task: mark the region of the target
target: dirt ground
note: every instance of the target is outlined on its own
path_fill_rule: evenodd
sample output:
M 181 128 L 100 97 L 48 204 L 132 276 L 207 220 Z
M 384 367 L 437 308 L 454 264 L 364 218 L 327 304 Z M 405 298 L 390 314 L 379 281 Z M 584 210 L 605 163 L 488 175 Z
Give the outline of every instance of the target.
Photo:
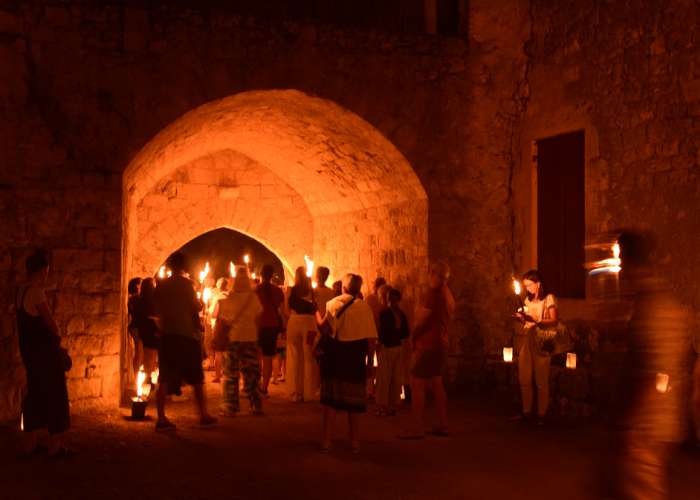
M 210 429 L 198 428 L 190 399 L 171 403 L 170 414 L 179 429 L 173 436 L 154 433 L 154 420 L 135 422 L 126 419 L 127 409 L 75 415 L 70 445 L 80 452 L 68 461 L 52 462 L 42 455 L 27 461 L 16 460 L 17 428 L 0 428 L 0 500 L 49 499 L 183 499 L 377 499 L 567 499 L 607 498 L 602 477 L 614 471 L 610 459 L 612 435 L 600 426 L 558 422 L 543 430 L 507 422 L 504 407 L 495 400 L 483 401 L 451 399 L 451 437 L 426 439 L 422 441 L 400 441 L 395 437 L 406 420 L 406 411 L 393 418 L 380 418 L 368 413 L 363 422 L 364 444 L 360 455 L 352 455 L 346 440 L 346 421 L 339 420 L 335 450 L 327 455 L 318 452 L 320 405 L 312 403 L 297 404 L 287 401 L 278 387 L 265 403 L 266 417 L 253 417 L 243 413 Z M 700 499 L 700 454 L 681 450 L 675 456 L 672 468 L 672 498 L 676 500 Z M 211 408 L 217 407 L 219 385 L 208 383 Z M 155 409 L 149 406 L 148 413 L 152 418 Z

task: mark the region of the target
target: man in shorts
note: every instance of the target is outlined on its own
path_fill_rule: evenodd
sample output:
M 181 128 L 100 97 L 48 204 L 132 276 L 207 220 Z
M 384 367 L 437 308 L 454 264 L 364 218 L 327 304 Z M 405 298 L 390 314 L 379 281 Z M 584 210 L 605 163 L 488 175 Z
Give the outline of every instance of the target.
M 177 427 L 166 417 L 165 408 L 167 394 L 180 394 L 180 387 L 183 382 L 193 386 L 196 404 L 200 417 L 200 425 L 205 426 L 213 425 L 217 420 L 207 412 L 206 402 L 203 385 L 204 377 L 202 366 L 202 352 L 198 314 L 203 305 L 197 298 L 193 282 L 185 276 L 186 260 L 182 253 L 175 253 L 169 258 L 168 265 L 172 272 L 172 276 L 166 279 L 157 287 L 154 298 L 156 314 L 162 335 L 159 357 L 159 385 L 157 393 L 157 408 L 158 418 L 155 431 L 172 431 Z

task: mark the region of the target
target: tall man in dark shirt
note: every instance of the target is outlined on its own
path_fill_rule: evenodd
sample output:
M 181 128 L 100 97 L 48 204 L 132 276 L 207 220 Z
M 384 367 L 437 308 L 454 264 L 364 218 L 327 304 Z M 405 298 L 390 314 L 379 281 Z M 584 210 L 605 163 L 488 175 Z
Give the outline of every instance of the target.
M 156 424 L 156 431 L 168 431 L 175 430 L 175 425 L 167 419 L 165 412 L 166 395 L 180 393 L 180 386 L 184 382 L 193 386 L 197 408 L 200 415 L 200 424 L 205 426 L 212 425 L 217 421 L 207 411 L 206 402 L 203 385 L 204 377 L 202 368 L 201 331 L 198 325 L 198 314 L 203 305 L 197 298 L 193 282 L 185 276 L 186 260 L 182 253 L 174 253 L 168 263 L 173 275 L 164 281 L 157 287 L 154 298 L 156 315 L 159 322 L 162 335 L 159 357 L 159 385 L 157 395 L 158 420 Z

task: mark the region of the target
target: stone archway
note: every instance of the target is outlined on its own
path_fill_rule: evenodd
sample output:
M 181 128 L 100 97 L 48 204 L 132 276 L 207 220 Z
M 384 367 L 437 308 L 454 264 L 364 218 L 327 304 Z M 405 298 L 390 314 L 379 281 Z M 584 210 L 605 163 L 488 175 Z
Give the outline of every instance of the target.
M 379 274 L 404 287 L 406 295 L 412 296 L 427 261 L 428 198 L 417 176 L 403 155 L 376 129 L 356 115 L 327 100 L 291 90 L 245 92 L 200 106 L 179 118 L 153 138 L 130 163 L 123 176 L 123 291 L 130 276 L 153 274 L 166 256 L 191 239 L 217 227 L 228 227 L 254 237 L 274 252 L 289 270 L 302 264 L 305 253 L 330 269 L 334 278 L 351 271 L 360 273 L 368 280 Z

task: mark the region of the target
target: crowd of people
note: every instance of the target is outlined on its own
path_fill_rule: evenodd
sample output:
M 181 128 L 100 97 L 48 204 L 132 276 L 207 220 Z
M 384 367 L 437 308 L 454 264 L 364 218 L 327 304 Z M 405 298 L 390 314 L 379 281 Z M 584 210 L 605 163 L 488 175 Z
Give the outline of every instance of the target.
M 378 277 L 365 297 L 362 276 L 348 274 L 328 288 L 329 270 L 319 266 L 313 282 L 303 266 L 296 269 L 293 285 L 285 287 L 275 281 L 273 266 L 263 266 L 259 281 L 251 278 L 246 267 L 238 268 L 234 278 L 219 278 L 208 302 L 197 293 L 198 284 L 188 277 L 186 257 L 179 252 L 169 257 L 170 276 L 130 280 L 128 287 L 129 331 L 134 342 L 133 370 L 156 374 L 157 431 L 173 431 L 177 428 L 166 415 L 168 397 L 181 394 L 182 384 L 191 384 L 201 426 L 215 425 L 218 419 L 208 412 L 203 365 L 207 359 L 223 389 L 219 417 L 233 417 L 241 411 L 240 381 L 251 414 L 260 416 L 271 385 L 286 380 L 289 397 L 295 402 L 320 401 L 323 411 L 321 450 L 332 450 L 334 425 L 338 412 L 347 414 L 351 449 L 360 450 L 360 415 L 367 412 L 369 399 L 375 399 L 377 416 L 396 416 L 403 395 L 411 404 L 410 424 L 397 436 L 403 439 L 423 439 L 426 393 L 432 392 L 438 421 L 429 433 L 441 437 L 449 434 L 446 391 L 443 380 L 449 347 L 448 332 L 456 301 L 447 285 L 450 268 L 441 262 L 430 267 L 427 289 L 414 309 L 403 307 L 401 290 Z M 672 443 L 683 438 L 684 402 L 691 380 L 688 358 L 690 347 L 686 315 L 652 267 L 642 238 L 626 233 L 618 237 L 624 267 L 620 283 L 632 307 L 625 370 L 625 397 L 620 401 L 624 439 L 620 452 L 624 459 L 625 489 L 657 492 L 660 499 L 667 489 L 663 470 L 667 466 Z M 27 281 L 18 288 L 15 300 L 20 353 L 27 372 L 27 392 L 23 402 L 24 456 L 32 456 L 39 448 L 37 432 L 48 428 L 50 457 L 64 457 L 73 453 L 64 445 L 64 435 L 71 425 L 65 373 L 72 366 L 43 291 L 49 268 L 49 258 L 39 250 L 26 259 Z M 523 276 L 526 298 L 514 316 L 521 324 L 515 339 L 522 408 L 512 420 L 545 424 L 550 399 L 549 376 L 552 355 L 566 348 L 568 340 L 559 315 L 556 296 L 546 291 L 541 275 L 534 269 Z M 700 415 L 699 362 L 695 368 L 693 402 L 696 416 Z
M 376 400 L 376 414 L 383 417 L 396 416 L 402 396 L 413 404 L 411 424 L 399 437 L 406 439 L 423 438 L 423 414 L 427 390 L 433 390 L 439 420 L 432 432 L 439 436 L 448 436 L 447 399 L 442 377 L 447 358 L 449 320 L 454 310 L 454 299 L 447 285 L 450 270 L 444 263 L 431 267 L 429 291 L 416 309 L 415 324 L 411 327 L 408 314 L 402 309 L 402 292 L 382 278 L 375 279 L 371 292 L 363 297 L 363 279 L 353 273 L 328 287 L 329 268 L 319 266 L 312 281 L 304 267 L 297 268 L 291 286 L 285 287 L 278 283 L 271 265 L 264 265 L 258 279 L 253 279 L 246 265 L 236 269 L 235 277 L 218 279 L 207 302 L 201 299 L 203 286 L 188 278 L 185 255 L 176 252 L 166 262 L 172 274 L 166 278 L 132 279 L 129 284 L 129 330 L 134 343 L 133 371 L 159 372 L 157 387 L 158 431 L 175 430 L 175 424 L 165 415 L 168 396 L 179 394 L 182 383 L 192 385 L 201 425 L 213 425 L 218 420 L 208 412 L 205 396 L 203 363 L 207 360 L 215 372 L 213 382 L 222 382 L 222 402 L 218 412 L 220 417 L 230 417 L 240 413 L 240 386 L 252 415 L 263 415 L 263 400 L 269 396 L 269 386 L 286 380 L 288 397 L 295 402 L 320 401 L 323 407 L 322 451 L 331 450 L 333 426 L 337 412 L 347 413 L 352 450 L 359 451 L 359 416 L 367 411 L 368 398 Z

